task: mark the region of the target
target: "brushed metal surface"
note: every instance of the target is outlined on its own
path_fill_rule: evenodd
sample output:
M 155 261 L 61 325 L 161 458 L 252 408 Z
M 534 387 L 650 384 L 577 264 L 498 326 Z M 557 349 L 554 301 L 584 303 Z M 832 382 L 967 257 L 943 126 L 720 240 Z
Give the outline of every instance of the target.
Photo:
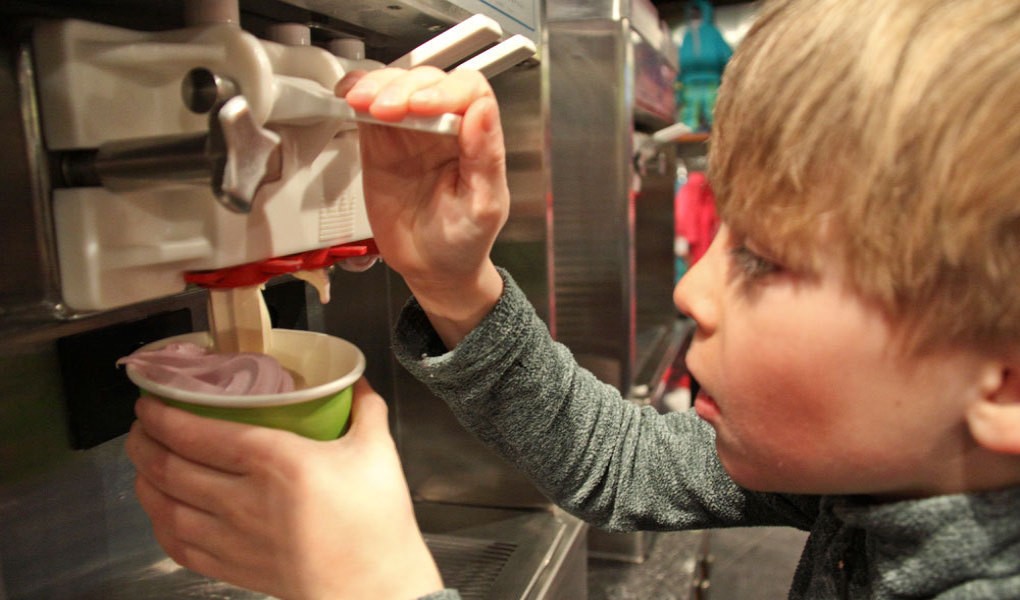
M 581 521 L 559 510 L 531 510 L 454 506 L 430 503 L 418 503 L 415 508 L 419 524 L 426 533 L 425 538 L 436 559 L 447 585 L 455 585 L 465 599 L 490 600 L 582 600 L 587 597 L 586 581 L 587 574 L 585 542 L 588 529 Z
M 634 402 L 655 404 L 663 364 L 668 364 L 679 348 L 676 315 L 671 299 L 673 279 L 673 189 L 675 156 L 671 147 L 657 150 L 651 160 L 634 160 L 642 146 L 642 135 L 672 123 L 672 80 L 677 69 L 667 41 L 648 34 L 650 21 L 624 12 L 578 15 L 551 9 L 548 27 L 551 92 L 554 270 L 557 338 L 571 348 L 580 363 Z M 647 555 L 653 536 L 648 533 L 607 534 L 592 530 L 588 541 L 591 554 L 639 563 Z
M 633 31 L 644 38 L 645 42 L 662 55 L 664 61 L 675 70 L 678 66 L 678 56 L 668 26 L 662 21 L 658 8 L 651 0 L 555 0 L 548 3 L 547 12 L 547 19 L 549 23 L 578 21 L 585 20 L 626 22 Z
M 640 123 L 636 82 L 642 69 L 654 68 L 658 65 L 635 61 L 636 45 L 644 42 L 632 36 L 627 20 L 585 20 L 549 22 L 551 98 L 555 301 L 558 339 L 570 347 L 585 366 L 626 395 L 636 375 L 640 334 L 676 319 L 671 303 L 672 273 L 672 188 L 674 156 L 667 149 L 661 170 L 635 171 L 635 133 L 639 127 L 666 126 L 667 122 L 648 116 Z M 640 177 L 639 193 L 634 183 Z
M 5 153 L 0 174 L 0 185 L 5 192 L 3 228 L 0 237 L 0 320 L 7 323 L 59 314 L 59 291 L 55 249 L 45 176 L 46 164 L 35 101 L 34 72 L 25 40 L 16 31 L 0 37 L 0 57 L 5 68 L 0 69 L 0 131 L 12 150 Z

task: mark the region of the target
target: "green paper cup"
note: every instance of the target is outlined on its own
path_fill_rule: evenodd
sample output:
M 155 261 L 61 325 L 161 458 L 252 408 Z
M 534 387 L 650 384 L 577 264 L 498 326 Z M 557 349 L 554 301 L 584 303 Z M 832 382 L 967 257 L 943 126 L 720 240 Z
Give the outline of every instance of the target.
M 282 393 L 240 396 L 217 395 L 178 389 L 151 381 L 143 376 L 131 364 L 126 367 L 127 376 L 145 393 L 159 398 L 168 404 L 202 416 L 286 430 L 317 440 L 327 440 L 339 438 L 347 429 L 353 393 L 353 384 L 365 371 L 365 358 L 361 351 L 348 341 L 322 333 L 299 330 L 273 329 L 270 352 L 295 378 L 295 391 Z M 205 347 L 212 347 L 212 338 L 206 331 L 168 337 L 144 346 L 139 350 L 154 350 L 172 343 L 190 342 Z

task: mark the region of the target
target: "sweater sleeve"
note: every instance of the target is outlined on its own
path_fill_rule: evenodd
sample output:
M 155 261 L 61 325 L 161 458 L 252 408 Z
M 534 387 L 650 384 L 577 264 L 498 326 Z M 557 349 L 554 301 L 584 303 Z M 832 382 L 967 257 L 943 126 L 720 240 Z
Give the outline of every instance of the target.
M 419 598 L 416 600 L 461 600 L 461 597 L 458 591 L 453 589 L 448 588 L 446 589 L 440 590 Z
M 723 470 L 715 452 L 714 431 L 691 411 L 661 415 L 650 407 L 640 407 L 623 399 L 618 391 L 578 365 L 567 348 L 551 339 L 548 331 L 510 275 L 503 271 L 504 293 L 491 313 L 452 351 L 446 350 L 413 297 L 404 308 L 395 331 L 395 353 L 400 363 L 447 403 L 461 424 L 526 474 L 546 496 L 574 515 L 607 530 L 668 530 L 761 524 L 809 528 L 817 506 L 817 498 L 754 493 L 738 487 Z

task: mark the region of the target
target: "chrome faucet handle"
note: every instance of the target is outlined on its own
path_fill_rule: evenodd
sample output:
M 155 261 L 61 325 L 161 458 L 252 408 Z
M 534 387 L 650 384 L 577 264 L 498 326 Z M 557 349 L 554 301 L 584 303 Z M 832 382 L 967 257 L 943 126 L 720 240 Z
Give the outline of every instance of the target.
M 217 198 L 224 207 L 236 212 L 247 213 L 251 211 L 255 196 L 262 183 L 279 178 L 281 158 L 279 148 L 281 139 L 279 135 L 259 125 L 252 114 L 250 106 L 244 96 L 237 95 L 224 102 L 210 117 L 209 153 L 214 159 L 212 178 L 212 188 Z
M 212 164 L 212 189 L 221 204 L 233 212 L 249 213 L 255 196 L 262 182 L 280 177 L 281 159 L 279 152 L 280 135 L 260 126 L 252 114 L 251 108 L 235 81 L 200 66 L 189 71 L 181 83 L 181 94 L 183 102 L 192 112 L 209 115 L 209 135 L 206 142 L 206 153 Z

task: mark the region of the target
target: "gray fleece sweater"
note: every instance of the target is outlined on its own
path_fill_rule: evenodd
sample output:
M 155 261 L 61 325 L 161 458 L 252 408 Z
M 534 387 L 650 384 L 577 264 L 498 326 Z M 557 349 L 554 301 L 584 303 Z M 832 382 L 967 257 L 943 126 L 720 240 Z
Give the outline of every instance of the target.
M 501 271 L 506 284 L 502 298 L 483 322 L 454 349 L 448 352 L 413 298 L 405 307 L 395 333 L 395 353 L 402 364 L 449 405 L 461 424 L 523 471 L 554 502 L 580 518 L 607 530 L 673 530 L 762 525 L 787 525 L 811 532 L 790 589 L 789 598 L 873 598 L 1020 599 L 1020 489 L 879 503 L 864 498 L 757 493 L 742 488 L 731 480 L 716 458 L 713 429 L 691 412 L 664 414 L 626 402 L 617 391 L 577 365 L 568 349 L 552 340 L 547 329 L 510 276 Z M 430 600 L 458 598 L 454 590 L 431 595 Z

